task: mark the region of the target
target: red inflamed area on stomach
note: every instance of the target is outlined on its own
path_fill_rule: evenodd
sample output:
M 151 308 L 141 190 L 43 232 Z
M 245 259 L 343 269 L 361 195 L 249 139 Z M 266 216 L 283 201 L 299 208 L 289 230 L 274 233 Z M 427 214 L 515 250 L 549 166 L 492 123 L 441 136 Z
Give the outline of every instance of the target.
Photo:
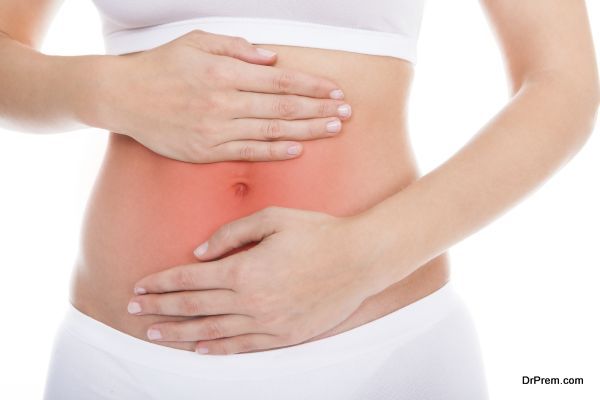
M 192 251 L 225 223 L 251 214 L 271 205 L 276 206 L 320 211 L 339 216 L 352 214 L 366 208 L 378 197 L 383 198 L 382 185 L 377 180 L 386 178 L 384 174 L 371 174 L 381 168 L 352 147 L 337 138 L 303 142 L 304 151 L 301 156 L 291 160 L 258 162 L 228 161 L 213 163 L 188 163 L 161 156 L 127 136 L 111 133 L 105 161 L 96 183 L 95 197 L 90 203 L 94 207 L 93 218 L 102 218 L 95 223 L 104 226 L 102 240 L 105 250 L 136 263 L 139 267 L 144 264 L 144 270 L 157 270 L 180 263 L 198 262 Z M 233 254 L 256 245 L 252 243 L 226 253 Z

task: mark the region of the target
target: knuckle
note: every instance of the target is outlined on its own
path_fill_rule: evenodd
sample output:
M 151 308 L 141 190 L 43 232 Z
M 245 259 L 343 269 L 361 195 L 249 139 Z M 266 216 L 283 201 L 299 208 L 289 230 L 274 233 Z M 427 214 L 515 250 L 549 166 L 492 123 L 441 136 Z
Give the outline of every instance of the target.
M 205 161 L 210 160 L 213 155 L 213 151 L 209 148 L 212 147 L 213 136 L 211 136 L 210 132 L 206 130 L 202 130 L 201 131 L 199 127 L 198 130 L 193 130 L 193 134 L 188 142 L 182 150 L 182 154 L 184 154 L 188 160 L 201 160 Z
M 247 308 L 252 310 L 255 315 L 260 315 L 262 310 L 262 294 L 258 292 L 254 292 L 247 294 L 245 297 L 244 302 Z
M 296 343 L 296 335 L 294 332 L 290 331 L 285 331 L 279 334 L 278 335 L 278 340 L 281 345 L 284 345 Z
M 249 44 L 249 43 L 245 38 L 238 36 L 232 36 L 230 39 L 230 44 L 233 48 L 241 50 L 245 49 Z
M 179 301 L 179 307 L 184 314 L 187 315 L 199 315 L 200 313 L 200 306 L 198 302 L 195 299 L 188 296 L 182 295 Z
M 201 117 L 196 119 L 196 120 L 191 122 L 191 129 L 194 134 L 194 138 L 200 138 L 210 130 L 212 124 L 205 117 Z
M 294 75 L 291 71 L 283 71 L 275 76 L 273 84 L 275 91 L 288 91 L 292 86 L 296 79 Z
M 202 35 L 205 35 L 207 32 L 203 30 L 197 28 L 192 30 L 186 35 L 189 35 L 193 37 L 198 37 Z
M 259 211 L 257 216 L 261 225 L 268 226 L 273 226 L 276 222 L 284 217 L 282 214 L 282 210 L 279 206 L 275 206 L 271 205 L 264 208 Z
M 224 337 L 222 328 L 216 320 L 212 319 L 205 319 L 201 332 L 201 337 L 208 339 L 214 339 Z
M 204 66 L 204 72 L 209 78 L 213 78 L 218 75 L 220 71 L 219 72 L 220 69 L 216 63 L 211 62 L 207 62 Z
M 231 283 L 233 289 L 236 289 L 242 293 L 244 287 L 248 285 L 249 279 L 247 273 L 252 270 L 252 268 L 244 251 L 235 255 L 235 260 L 233 260 L 226 265 L 225 279 Z M 236 297 L 236 305 L 244 308 L 247 304 L 244 297 Z
M 244 70 L 240 70 L 240 65 L 236 59 L 232 58 L 227 58 L 223 60 L 224 70 L 225 68 L 225 74 L 228 86 L 235 88 L 239 87 L 240 76 L 242 75 Z
M 223 95 L 217 92 L 212 92 L 208 94 L 204 97 L 203 105 L 202 103 L 203 112 L 215 113 L 224 109 L 226 102 Z
M 216 243 L 214 244 L 218 243 L 222 245 L 228 243 L 229 239 L 232 235 L 232 224 L 233 223 L 229 222 L 223 225 L 218 231 L 215 235 Z
M 277 206 L 270 205 L 261 210 L 261 218 L 266 221 L 272 219 L 279 210 L 279 207 Z
M 239 153 L 239 158 L 242 160 L 247 161 L 251 161 L 255 159 L 256 157 L 256 151 L 253 146 L 249 145 L 244 145 L 240 148 Z
M 227 355 L 234 354 L 236 353 L 231 349 L 231 344 L 222 343 L 216 346 L 215 345 L 215 349 L 214 353 L 217 354 Z
M 243 337 L 243 336 L 238 339 L 237 348 L 237 352 L 246 352 L 254 349 L 254 345 L 252 341 L 249 337 Z
M 245 301 L 246 305 L 251 311 L 252 309 L 252 313 L 262 325 L 267 326 L 274 322 L 277 317 L 276 313 L 274 313 L 270 298 L 264 293 L 253 293 L 247 295 Z
M 325 92 L 327 87 L 329 86 L 326 82 L 321 80 L 322 79 L 316 79 L 310 86 L 311 89 L 313 93 L 320 93 Z
M 329 111 L 330 107 L 329 108 L 329 103 L 324 101 L 320 101 L 322 102 L 319 102 L 317 112 L 319 117 L 323 117 L 328 116 Z
M 273 310 L 268 310 L 266 306 L 263 306 L 261 314 L 255 314 L 257 319 L 263 327 L 267 328 L 270 330 L 276 329 L 280 327 L 283 321 L 283 317 L 279 314 L 272 311 Z
M 178 329 L 177 325 L 169 324 L 165 324 L 160 327 L 160 331 L 163 337 L 169 340 L 178 341 L 182 340 L 183 339 L 183 335 L 182 330 Z
M 193 122 L 192 131 L 195 135 L 192 136 L 190 142 L 199 146 L 199 147 L 203 147 L 207 144 L 206 138 L 211 137 L 218 131 L 215 122 L 211 121 L 206 118 L 199 118 L 197 121 Z
M 136 300 L 140 305 L 144 313 L 162 313 L 162 307 L 160 302 L 156 301 L 156 296 L 150 296 L 146 295 Z
M 204 31 L 199 29 L 194 29 L 181 36 L 181 39 L 185 40 L 189 40 L 193 42 L 196 42 L 201 39 L 204 34 L 208 33 Z
M 224 272 L 225 277 L 224 278 L 226 282 L 231 288 L 236 289 L 240 288 L 242 283 L 245 281 L 240 277 L 241 273 L 240 272 L 240 268 L 239 264 L 237 265 L 228 265 Z
M 162 336 L 171 338 L 172 341 L 184 341 L 186 338 L 183 333 L 178 329 L 173 329 L 169 332 L 165 332 Z
M 293 102 L 288 99 L 277 99 L 274 104 L 274 110 L 276 114 L 285 117 L 290 117 L 294 115 L 297 110 L 296 106 Z
M 272 140 L 280 139 L 282 136 L 281 122 L 279 120 L 271 119 L 266 121 L 264 129 L 264 134 L 265 138 Z
M 229 76 L 228 69 L 226 66 L 219 62 L 207 62 L 204 68 L 204 73 L 211 82 L 221 82 L 229 80 Z
M 195 280 L 194 276 L 193 271 L 185 268 L 181 268 L 174 276 L 174 283 L 177 288 L 184 289 L 190 289 L 194 288 Z
M 278 155 L 277 148 L 274 143 L 268 142 L 266 143 L 265 144 L 266 148 L 266 152 L 268 155 L 268 159 L 273 160 L 274 160 L 278 159 Z
M 315 121 L 314 123 L 310 124 L 308 124 L 307 129 L 307 136 L 312 139 L 318 138 L 323 134 L 324 130 L 323 123 L 320 121 Z

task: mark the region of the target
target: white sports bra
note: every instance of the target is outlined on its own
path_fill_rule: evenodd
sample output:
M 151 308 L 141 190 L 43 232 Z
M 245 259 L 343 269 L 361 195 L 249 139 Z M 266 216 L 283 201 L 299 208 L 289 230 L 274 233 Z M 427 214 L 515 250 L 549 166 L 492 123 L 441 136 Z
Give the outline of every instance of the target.
M 254 44 L 276 44 L 341 50 L 367 54 L 392 56 L 416 63 L 417 41 L 423 12 L 424 0 L 211 0 L 93 0 L 101 15 L 106 53 L 114 55 L 149 49 L 168 42 L 194 29 L 200 29 L 208 32 L 242 37 Z

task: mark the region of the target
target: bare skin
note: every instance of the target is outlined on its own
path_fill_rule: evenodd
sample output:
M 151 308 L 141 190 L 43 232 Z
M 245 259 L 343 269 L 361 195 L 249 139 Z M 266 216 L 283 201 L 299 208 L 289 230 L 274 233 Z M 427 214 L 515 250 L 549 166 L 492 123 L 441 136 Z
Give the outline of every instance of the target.
M 145 276 L 179 264 L 197 261 L 191 251 L 223 224 L 271 205 L 327 212 L 332 215 L 345 216 L 359 213 L 413 182 L 419 176 L 408 139 L 405 110 L 413 68 L 408 62 L 399 59 L 336 51 L 260 44 L 278 53 L 276 66 L 289 67 L 334 78 L 343 88 L 346 98 L 352 105 L 352 117 L 344 123 L 343 130 L 336 137 L 303 142 L 303 155 L 297 159 L 278 162 L 225 162 L 214 164 L 189 164 L 158 156 L 128 137 L 111 133 L 106 155 L 87 209 L 82 236 L 82 247 L 73 282 L 72 303 L 86 314 L 133 336 L 148 341 L 147 330 L 152 323 L 188 319 L 184 317 L 159 315 L 130 316 L 126 311 L 134 283 Z M 449 278 L 449 264 L 446 254 L 433 260 L 411 276 L 364 301 L 350 316 L 333 328 L 310 341 L 333 335 L 363 324 L 402 307 L 430 293 L 443 285 Z M 194 351 L 194 341 L 161 341 L 157 344 Z
M 204 262 L 180 265 L 146 276 L 133 284 L 146 292 L 131 296 L 130 311 L 141 318 L 154 314 L 179 315 L 208 315 L 192 321 L 153 324 L 147 335 L 157 329 L 166 340 L 199 340 L 196 349 L 199 353 L 228 354 L 274 348 L 300 343 L 329 328 L 357 304 L 421 270 L 423 265 L 446 253 L 448 248 L 488 224 L 530 193 L 573 157 L 593 131 L 600 95 L 597 66 L 584 2 L 566 0 L 518 2 L 489 0 L 482 2 L 499 38 L 510 76 L 511 100 L 462 149 L 440 166 L 358 215 L 333 219 L 330 214 L 301 212 L 288 207 L 270 207 L 223 225 L 208 240 L 208 252 L 197 257 Z M 217 260 L 230 249 L 260 239 L 259 244 L 244 252 Z
M 163 315 L 125 315 L 125 306 L 132 296 L 132 287 L 141 283 L 151 294 L 136 297 L 150 311 L 165 298 L 160 271 L 176 265 L 196 262 L 191 251 L 222 224 L 273 204 L 284 207 L 313 209 L 346 218 L 353 256 L 366 263 L 369 258 L 370 278 L 352 289 L 365 297 L 353 314 L 317 337 L 272 334 L 300 330 L 299 322 L 279 317 L 279 324 L 256 324 L 250 329 L 273 337 L 271 342 L 239 337 L 211 340 L 197 337 L 213 354 L 225 354 L 279 347 L 342 332 L 399 308 L 439 288 L 448 280 L 447 248 L 489 222 L 549 176 L 583 144 L 593 125 L 599 97 L 597 73 L 583 2 L 554 0 L 550 13 L 547 1 L 530 1 L 526 7 L 517 7 L 511 2 L 482 1 L 496 26 L 507 58 L 514 96 L 505 109 L 454 157 L 432 173 L 420 177 L 409 146 L 405 125 L 405 102 L 411 75 L 411 66 L 402 60 L 324 50 L 271 46 L 280 53 L 280 61 L 307 72 L 318 66 L 320 74 L 334 76 L 353 105 L 353 117 L 345 123 L 342 133 L 334 138 L 305 142 L 302 157 L 279 162 L 245 163 L 185 164 L 159 156 L 128 137 L 111 133 L 109 148 L 86 213 L 81 252 L 74 276 L 71 302 L 87 314 L 136 337 L 146 340 L 146 328 L 152 323 L 181 319 L 179 309 Z M 317 331 L 357 300 L 349 291 L 324 310 L 301 319 L 304 333 Z M 344 248 L 328 247 L 329 252 L 299 255 L 306 265 L 348 258 Z M 285 247 L 272 239 L 272 271 L 285 267 Z M 325 300 L 324 283 L 316 279 L 313 286 L 294 287 L 296 293 L 318 293 Z M 199 345 L 193 340 L 155 343 L 193 351 Z M 270 303 L 253 302 L 257 312 L 268 312 L 278 298 L 267 292 Z M 359 266 L 358 262 L 339 276 L 342 282 L 352 282 Z M 215 241 L 213 256 L 221 256 L 230 244 Z M 231 240 L 246 241 L 249 237 L 232 230 Z M 197 332 L 206 332 L 206 325 L 197 317 Z M 186 286 L 178 296 L 191 296 L 192 288 Z M 341 182 L 337 187 L 326 186 L 325 182 Z M 286 293 L 276 293 L 284 302 Z M 226 322 L 218 330 L 228 331 Z M 527 28 L 535 21 L 535 29 Z
M 304 147 L 296 163 L 248 161 L 217 161 L 218 157 L 234 159 L 240 151 L 192 160 L 191 156 L 211 154 L 177 152 L 178 141 L 189 140 L 180 126 L 172 126 L 168 131 L 180 129 L 182 134 L 162 143 L 156 139 L 162 136 L 151 121 L 116 118 L 123 105 L 105 101 L 107 97 L 121 98 L 114 93 L 88 84 L 90 71 L 95 71 L 100 80 L 109 74 L 114 81 L 101 85 L 125 87 L 122 97 L 133 98 L 132 104 L 143 104 L 149 94 L 131 89 L 129 82 L 116 81 L 118 76 L 125 76 L 134 63 L 118 63 L 119 73 L 110 74 L 113 63 L 112 57 L 46 57 L 32 50 L 39 47 L 50 18 L 61 1 L 39 1 L 34 3 L 4 2 L 1 11 L 0 37 L 4 58 L 16 60 L 11 64 L 5 64 L 0 74 L 8 93 L 3 104 L 4 124 L 31 132 L 57 132 L 91 125 L 121 132 L 110 134 L 109 147 L 86 213 L 79 262 L 74 272 L 71 302 L 90 316 L 144 340 L 149 323 L 182 319 L 168 316 L 138 317 L 129 315 L 125 309 L 133 282 L 150 273 L 159 271 L 190 258 L 192 247 L 224 222 L 272 203 L 326 211 L 334 215 L 348 215 L 361 211 L 414 180 L 418 175 L 407 137 L 404 112 L 412 71 L 410 64 L 399 59 L 325 50 L 266 45 L 260 47 L 278 52 L 276 63 L 261 63 L 331 78 L 320 86 L 321 98 L 332 89 L 343 88 L 346 99 L 353 98 L 352 118 L 340 117 L 344 124 L 339 137 L 307 125 L 304 118 L 312 116 L 315 122 L 333 117 L 334 108 L 329 106 L 303 107 L 304 114 L 284 116 L 281 121 L 303 118 L 294 130 L 290 124 L 282 128 L 283 137 L 265 143 L 274 144 L 288 140 L 301 140 Z M 440 287 L 448 278 L 448 262 L 441 256 L 404 281 L 367 301 L 346 320 L 325 333 L 329 336 L 367 322 L 416 300 Z M 271 185 L 283 172 L 297 180 L 293 188 Z M 154 242 L 170 231 L 176 235 L 167 248 L 157 248 Z M 193 350 L 193 343 L 172 342 L 165 345 Z M 340 182 L 337 186 L 326 185 L 327 179 L 309 179 L 317 174 Z M 160 203 L 128 202 L 140 196 Z M 273 110 L 272 103 L 264 102 L 263 115 Z M 162 101 L 162 116 L 168 115 L 168 101 Z M 310 110 L 325 111 L 331 115 L 310 115 Z M 345 172 L 331 167 L 337 163 L 346 165 Z M 268 151 L 268 155 L 286 159 L 280 152 Z M 239 136 L 257 131 L 237 129 Z M 201 38 L 194 43 L 208 46 L 210 42 Z M 328 104 L 339 105 L 346 101 L 328 100 Z M 302 94 L 302 85 L 296 85 L 296 94 Z M 147 55 L 125 56 L 133 60 Z M 316 86 L 306 79 L 304 87 Z M 30 92 L 27 97 L 20 97 L 21 92 Z M 243 54 L 258 63 L 253 55 Z M 362 151 L 370 146 L 373 152 Z M 139 114 L 132 109 L 127 114 Z

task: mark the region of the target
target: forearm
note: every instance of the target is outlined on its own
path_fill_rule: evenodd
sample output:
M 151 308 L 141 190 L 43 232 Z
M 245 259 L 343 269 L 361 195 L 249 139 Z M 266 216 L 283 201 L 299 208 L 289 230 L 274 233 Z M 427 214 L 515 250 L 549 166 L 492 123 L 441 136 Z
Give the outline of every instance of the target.
M 359 245 L 367 247 L 370 260 L 368 274 L 372 280 L 374 293 L 403 278 L 456 243 L 476 232 L 512 207 L 541 184 L 568 161 L 583 146 L 592 130 L 599 99 L 593 86 L 580 93 L 559 80 L 542 79 L 524 85 L 511 101 L 462 148 L 445 162 L 401 191 L 354 218 Z
M 95 112 L 97 94 L 107 61 L 106 56 L 95 55 L 77 56 L 52 56 L 43 54 L 5 35 L 0 32 L 0 95 L 0 125 L 8 129 L 36 133 L 50 133 L 70 130 L 93 125 Z

